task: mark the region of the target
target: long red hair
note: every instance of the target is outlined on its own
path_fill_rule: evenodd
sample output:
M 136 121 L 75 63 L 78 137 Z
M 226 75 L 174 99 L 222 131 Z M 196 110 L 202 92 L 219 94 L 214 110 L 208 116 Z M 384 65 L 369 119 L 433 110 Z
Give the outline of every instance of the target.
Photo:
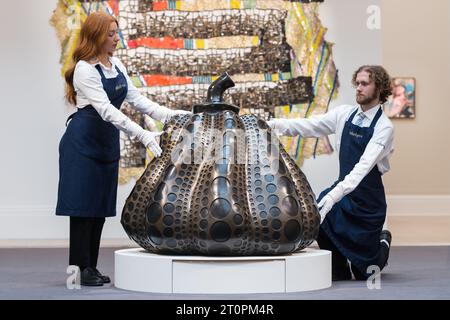
M 73 84 L 74 73 L 77 62 L 81 60 L 89 61 L 97 56 L 101 53 L 102 47 L 106 40 L 109 32 L 110 25 L 113 21 L 118 25 L 117 19 L 105 12 L 92 12 L 87 18 L 83 24 L 80 31 L 79 40 L 75 49 L 72 55 L 72 66 L 65 72 L 65 80 L 66 84 L 65 89 L 65 96 L 67 101 L 72 105 L 76 105 L 76 93 Z

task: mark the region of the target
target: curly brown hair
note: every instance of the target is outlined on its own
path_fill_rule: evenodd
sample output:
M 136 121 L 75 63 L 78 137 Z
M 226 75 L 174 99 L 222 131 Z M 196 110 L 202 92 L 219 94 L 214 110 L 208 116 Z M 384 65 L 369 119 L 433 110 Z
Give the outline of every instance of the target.
M 392 82 L 391 78 L 387 72 L 382 66 L 376 65 L 363 65 L 354 72 L 352 79 L 352 83 L 355 87 L 357 74 L 363 71 L 368 72 L 370 77 L 375 83 L 376 89 L 379 93 L 379 99 L 381 103 L 386 103 L 387 99 L 392 93 Z

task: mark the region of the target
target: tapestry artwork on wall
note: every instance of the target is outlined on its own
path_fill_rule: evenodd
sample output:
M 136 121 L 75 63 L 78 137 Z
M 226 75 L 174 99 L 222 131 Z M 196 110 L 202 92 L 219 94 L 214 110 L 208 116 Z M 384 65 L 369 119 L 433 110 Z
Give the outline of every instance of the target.
M 252 113 L 267 121 L 273 117 L 291 118 L 304 117 L 327 112 L 331 100 L 336 97 L 339 88 L 338 73 L 332 58 L 332 44 L 325 40 L 326 29 L 319 20 L 319 5 L 324 0 L 213 0 L 123 0 L 95 1 L 59 0 L 51 19 L 61 44 L 61 55 L 62 75 L 67 70 L 71 62 L 70 58 L 76 44 L 81 24 L 90 12 L 101 10 L 106 11 L 118 18 L 121 40 L 115 55 L 123 62 L 135 86 L 150 99 L 162 105 L 172 108 L 189 110 L 194 104 L 204 102 L 209 85 L 223 72 L 227 71 L 237 85 L 224 95 L 225 102 L 240 106 L 242 114 Z M 131 139 L 121 133 L 121 154 L 119 180 L 121 184 L 140 176 L 152 155 L 137 141 Z M 327 138 L 299 138 L 281 137 L 286 149 L 300 166 L 305 159 L 334 152 Z M 121 110 L 136 122 L 150 130 L 161 130 L 163 125 L 137 112 L 125 103 Z

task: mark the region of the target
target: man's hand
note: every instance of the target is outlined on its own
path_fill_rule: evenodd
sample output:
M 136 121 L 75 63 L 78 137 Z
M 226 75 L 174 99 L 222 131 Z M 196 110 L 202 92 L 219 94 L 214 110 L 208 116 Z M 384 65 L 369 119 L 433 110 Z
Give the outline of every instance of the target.
M 274 120 L 270 120 L 265 122 L 267 123 L 267 124 L 272 130 L 275 129 L 275 122 Z
M 266 122 L 269 127 L 273 130 L 279 130 L 281 131 L 285 129 L 286 127 L 285 123 L 287 123 L 281 119 L 275 119 L 275 118 Z
M 267 124 L 272 130 L 276 135 L 285 135 L 292 136 L 291 129 L 290 131 L 291 126 L 289 124 L 289 119 L 279 118 L 274 118 L 266 122 Z
M 332 208 L 334 206 L 335 202 L 332 197 L 328 194 L 326 195 L 325 195 L 319 203 L 318 206 L 320 213 L 321 218 L 321 222 L 319 223 L 322 223 L 328 213 Z

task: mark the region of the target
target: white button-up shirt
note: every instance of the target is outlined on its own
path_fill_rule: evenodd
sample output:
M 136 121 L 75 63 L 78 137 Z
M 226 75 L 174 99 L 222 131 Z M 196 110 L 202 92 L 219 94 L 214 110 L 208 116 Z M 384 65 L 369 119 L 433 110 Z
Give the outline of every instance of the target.
M 128 84 L 128 92 L 125 101 L 130 103 L 130 105 L 141 112 L 159 120 L 156 116 L 157 111 L 161 106 L 142 95 L 139 91 L 133 84 L 129 77 L 125 68 L 118 58 L 114 57 L 109 57 L 112 67 L 108 68 L 99 62 L 92 64 L 86 61 L 80 60 L 76 65 L 74 75 L 73 84 L 76 92 L 77 108 L 83 108 L 90 104 L 98 112 L 102 119 L 111 123 L 118 129 L 123 131 L 133 138 L 139 135 L 144 129 L 130 119 L 119 110 L 112 105 L 103 87 L 101 80 L 101 75 L 95 67 L 95 65 L 99 64 L 106 78 L 113 78 L 117 77 L 118 73 L 115 67 L 116 65 L 124 75 Z
M 383 174 L 390 170 L 389 159 L 394 150 L 393 142 L 394 136 L 394 128 L 392 123 L 383 111 L 383 113 L 374 127 L 374 133 L 359 161 L 352 170 L 329 194 L 336 202 L 340 201 L 342 197 L 353 191 L 376 164 L 380 173 Z M 336 149 L 338 153 L 340 149 L 342 135 L 345 124 L 355 110 L 358 110 L 351 123 L 356 124 L 359 113 L 363 112 L 360 106 L 343 105 L 335 108 L 324 114 L 312 116 L 307 119 L 302 118 L 294 119 L 276 119 L 272 120 L 276 130 L 283 135 L 294 136 L 299 135 L 303 137 L 319 137 L 332 134 L 336 134 Z M 376 106 L 365 112 L 365 116 L 361 126 L 364 127 L 369 127 L 377 112 L 381 106 Z

